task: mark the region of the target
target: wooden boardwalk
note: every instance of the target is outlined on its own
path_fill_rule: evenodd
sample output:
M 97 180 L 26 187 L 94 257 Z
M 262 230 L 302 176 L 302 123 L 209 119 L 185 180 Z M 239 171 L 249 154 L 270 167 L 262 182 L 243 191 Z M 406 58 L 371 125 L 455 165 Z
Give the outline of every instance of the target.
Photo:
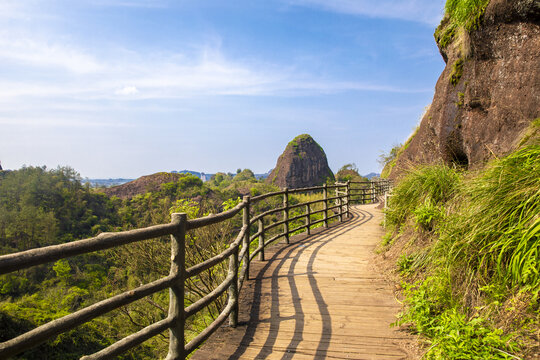
M 266 262 L 252 261 L 252 280 L 248 281 L 243 291 L 240 313 L 240 325 L 235 329 L 224 327 L 210 338 L 208 342 L 192 356 L 193 360 L 214 359 L 407 359 L 406 354 L 398 344 L 406 335 L 390 326 L 401 306 L 394 298 L 392 287 L 373 267 L 374 250 L 384 233 L 381 227 L 382 213 L 372 205 L 362 205 L 353 207 L 353 216 L 344 224 L 326 229 L 309 237 L 301 236 L 293 238 L 290 245 L 281 244 L 268 249 Z

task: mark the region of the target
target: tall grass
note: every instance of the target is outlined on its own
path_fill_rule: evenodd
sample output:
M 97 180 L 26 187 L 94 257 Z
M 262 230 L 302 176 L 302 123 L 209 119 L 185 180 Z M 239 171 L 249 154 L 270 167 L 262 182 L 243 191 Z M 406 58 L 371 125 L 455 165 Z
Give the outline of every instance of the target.
M 536 142 L 488 165 L 482 171 L 461 174 L 454 169 L 441 165 L 418 168 L 406 176 L 395 188 L 387 212 L 387 222 L 396 239 L 404 233 L 422 234 L 430 239 L 423 248 L 397 258 L 397 268 L 405 278 L 421 278 L 417 283 L 405 284 L 408 308 L 399 322 L 410 322 L 433 343 L 425 357 L 435 359 L 489 358 L 498 359 L 513 358 L 507 353 L 536 352 L 538 345 L 534 332 L 539 328 L 540 308 L 538 301 L 540 286 L 540 145 Z M 503 332 L 498 325 L 518 301 L 526 301 L 516 321 L 508 322 Z M 418 268 L 422 270 L 420 274 L 410 274 Z M 479 346 L 486 347 L 481 351 L 475 350 Z M 385 243 L 397 244 L 385 238 Z M 476 341 L 487 336 L 488 340 Z
M 417 168 L 413 170 L 403 179 L 399 183 L 394 189 L 389 201 L 389 207 L 386 214 L 387 218 L 387 224 L 394 227 L 399 227 L 405 224 L 406 220 L 413 215 L 415 211 L 423 205 L 428 203 L 434 205 L 444 205 L 449 199 L 453 197 L 461 178 L 457 170 L 444 165 L 431 165 Z
M 456 39 L 464 36 L 464 31 L 470 32 L 478 28 L 486 8 L 490 1 L 491 0 L 447 0 L 445 7 L 445 16 L 436 30 L 434 35 L 436 40 L 440 47 L 445 48 Z
M 449 255 L 452 260 L 465 259 L 471 271 L 477 271 L 488 283 L 492 277 L 508 286 L 524 288 L 539 291 L 540 287 L 539 261 L 540 207 L 540 146 L 529 146 L 505 158 L 495 162 L 479 175 L 464 182 L 460 195 L 456 198 L 457 210 L 449 220 L 448 225 L 442 232 L 442 240 L 455 243 Z
M 490 1 L 491 0 L 447 0 L 445 7 L 446 12 L 451 20 L 451 22 L 457 26 L 462 26 L 469 30 L 476 25 L 479 19 L 485 10 Z

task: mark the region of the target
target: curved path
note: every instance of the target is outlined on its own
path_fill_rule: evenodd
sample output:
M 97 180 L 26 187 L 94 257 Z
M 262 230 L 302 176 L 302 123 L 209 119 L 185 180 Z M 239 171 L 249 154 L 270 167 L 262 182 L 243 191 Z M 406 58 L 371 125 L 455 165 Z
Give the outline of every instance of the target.
M 377 273 L 372 264 L 375 249 L 383 234 L 381 226 L 382 214 L 373 204 L 352 207 L 353 216 L 344 224 L 320 231 L 311 237 L 300 236 L 293 238 L 290 245 L 280 244 L 267 250 L 267 262 L 252 261 L 252 280 L 248 281 L 243 292 L 240 313 L 240 325 L 235 329 L 223 327 L 190 359 L 407 359 L 406 354 L 397 343 L 406 336 L 390 326 L 400 308 L 393 295 L 392 286 L 385 281 L 382 275 Z

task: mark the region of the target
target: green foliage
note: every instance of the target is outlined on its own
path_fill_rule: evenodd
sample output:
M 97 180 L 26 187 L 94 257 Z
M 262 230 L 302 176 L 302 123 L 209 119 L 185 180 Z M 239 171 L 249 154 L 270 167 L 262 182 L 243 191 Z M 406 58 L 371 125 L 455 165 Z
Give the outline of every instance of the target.
M 399 272 L 403 275 L 405 275 L 409 273 L 414 262 L 414 258 L 410 255 L 402 254 L 401 255 L 396 264 Z
M 62 278 L 66 278 L 70 276 L 71 268 L 67 260 L 63 259 L 59 259 L 53 266 L 53 269 L 56 274 L 57 277 Z
M 415 211 L 420 214 L 421 212 L 434 213 L 433 208 L 442 205 L 453 197 L 461 178 L 459 174 L 456 170 L 445 165 L 433 165 L 431 166 L 421 167 L 411 171 L 394 189 L 388 203 L 388 208 L 386 212 L 387 224 L 391 227 L 399 227 L 415 214 Z
M 404 144 L 400 144 L 394 145 L 388 154 L 383 152 L 379 156 L 378 161 L 383 168 L 381 174 L 381 178 L 387 178 L 389 175 L 392 169 L 396 164 L 399 157 L 409 146 L 416 135 L 418 131 L 419 127 L 416 127 L 411 135 Z
M 464 106 L 464 100 L 465 94 L 462 92 L 458 92 L 458 102 L 455 104 L 460 108 Z
M 391 232 L 387 232 L 383 237 L 382 242 L 382 246 L 387 246 L 392 244 L 394 239 Z
M 237 206 L 242 201 L 239 196 L 238 198 L 234 199 L 229 199 L 223 202 L 222 207 L 223 205 L 223 210 L 229 210 Z
M 384 153 L 384 152 L 380 154 L 378 160 L 379 164 L 383 167 L 383 174 L 381 174 L 381 177 L 387 177 L 391 169 L 395 164 L 397 160 L 398 154 L 402 152 L 403 150 L 402 151 L 403 144 L 397 144 L 392 147 L 388 153 Z
M 522 138 L 519 145 L 521 147 L 528 145 L 534 145 L 540 143 L 540 118 L 535 118 L 530 124 L 528 128 Z
M 256 181 L 256 179 L 254 173 L 249 169 L 244 169 L 237 173 L 236 175 L 233 179 L 233 181 L 245 181 L 247 180 Z
M 25 168 L 11 172 L 3 172 L 0 176 L 0 252 L 8 253 L 90 237 L 104 231 L 125 230 L 170 222 L 170 212 L 185 212 L 191 218 L 221 211 L 221 203 L 237 192 L 223 189 L 211 189 L 194 176 L 185 176 L 174 182 L 163 184 L 159 190 L 139 195 L 127 200 L 111 199 L 82 185 L 76 173 L 67 167 L 49 171 L 45 168 Z M 4 321 L 7 328 L 13 329 L 9 338 L 118 293 L 167 275 L 170 267 L 170 241 L 169 236 L 127 245 L 106 251 L 74 257 L 51 264 L 37 266 L 21 271 L 0 276 L 0 323 Z M 20 359 L 70 359 L 94 352 L 146 326 L 167 316 L 168 291 L 163 291 L 81 326 L 22 355 Z M 202 231 L 195 231 L 185 239 L 188 255 L 186 259 L 187 266 L 191 266 L 221 252 L 229 242 L 234 226 L 234 222 Z M 186 282 L 188 305 L 198 299 L 196 294 L 208 292 L 224 279 L 225 269 L 214 270 L 215 274 L 206 272 Z M 149 359 L 162 358 L 166 352 L 167 342 L 165 337 L 155 337 L 119 359 Z M 190 318 L 187 325 L 188 333 L 194 333 L 217 316 L 224 300 L 220 298 L 216 304 L 198 317 Z M 242 184 L 260 184 L 253 177 Z M 201 200 L 199 195 L 213 194 Z
M 422 229 L 428 231 L 432 230 L 435 222 L 440 221 L 444 217 L 444 213 L 441 206 L 436 206 L 430 198 L 426 198 L 423 204 L 419 206 L 413 210 L 415 224 L 417 229 Z
M 464 185 L 461 196 L 457 200 L 459 204 L 459 212 L 456 212 L 443 233 L 443 241 L 452 242 L 451 255 L 466 259 L 466 265 L 486 278 L 499 277 L 501 281 L 512 285 L 540 290 L 539 258 L 540 250 L 539 236 L 540 232 L 540 145 L 527 147 L 493 163 L 480 175 L 467 181 Z
M 397 262 L 398 269 L 403 275 L 420 280 L 413 284 L 405 284 L 408 308 L 400 322 L 409 322 L 433 344 L 425 357 L 431 359 L 456 359 L 473 358 L 506 359 L 521 351 L 529 351 L 531 345 L 524 340 L 532 337 L 538 326 L 538 296 L 540 289 L 539 259 L 540 249 L 540 145 L 536 144 L 527 146 L 489 164 L 482 171 L 462 175 L 455 170 L 444 166 L 427 166 L 414 170 L 396 186 L 387 211 L 387 221 L 394 234 L 414 231 L 414 237 L 428 239 L 427 245 L 414 255 L 402 255 Z M 513 311 L 517 299 L 525 299 L 515 321 L 501 329 L 495 326 L 494 316 L 504 316 L 504 310 Z M 392 240 L 389 234 L 383 241 L 387 244 Z
M 478 28 L 484 14 L 486 8 L 490 1 L 491 0 L 447 0 L 445 7 L 445 16 L 435 32 L 435 38 L 440 47 L 444 49 L 454 40 L 459 32 L 458 29 L 462 28 L 469 32 L 470 32 Z
M 175 182 L 165 183 L 161 185 L 161 189 L 158 193 L 160 197 L 166 196 L 171 197 L 192 197 L 205 194 L 207 191 L 203 186 L 203 182 L 199 177 L 189 174 L 180 178 Z
M 346 164 L 339 169 L 335 176 L 336 181 L 340 182 L 353 181 L 368 181 L 367 179 L 363 177 L 358 173 L 358 169 L 354 163 L 349 163 L 351 164 Z
M 462 58 L 457 59 L 452 66 L 452 70 L 450 76 L 450 83 L 454 86 L 456 86 L 459 82 L 462 76 L 463 72 L 463 69 L 464 59 Z
M 169 210 L 169 214 L 176 213 L 186 213 L 188 218 L 189 219 L 193 219 L 198 217 L 199 213 L 199 204 L 192 200 L 188 199 L 178 199 L 174 203 Z
M 397 324 L 412 323 L 419 332 L 429 337 L 431 345 L 425 355 L 426 359 L 440 360 L 455 359 L 510 359 L 514 357 L 508 354 L 515 352 L 518 347 L 517 342 L 513 340 L 511 335 L 504 335 L 501 329 L 492 329 L 483 318 L 476 316 L 469 318 L 463 314 L 454 306 L 452 297 L 450 292 L 448 279 L 443 276 L 433 276 L 411 285 L 404 284 L 407 301 L 410 305 L 408 311 L 402 314 Z
M 447 0 L 445 7 L 446 12 L 451 20 L 451 22 L 457 26 L 465 27 L 469 32 L 477 28 L 488 4 L 489 4 L 490 0 Z
M 310 142 L 314 143 L 324 154 L 324 151 L 322 147 L 308 134 L 302 134 L 297 136 L 292 140 L 288 143 L 287 147 L 292 147 L 293 151 L 298 154 L 299 148 L 299 143 L 302 142 Z

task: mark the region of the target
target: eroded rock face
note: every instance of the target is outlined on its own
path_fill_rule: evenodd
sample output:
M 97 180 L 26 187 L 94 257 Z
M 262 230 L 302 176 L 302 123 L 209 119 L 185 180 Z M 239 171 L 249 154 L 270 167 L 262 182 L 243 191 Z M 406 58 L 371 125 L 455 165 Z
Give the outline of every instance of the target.
M 334 180 L 334 176 L 328 165 L 327 159 L 323 149 L 320 145 L 316 143 L 310 135 L 304 134 L 297 137 L 288 144 L 283 154 L 279 157 L 276 165 L 266 180 L 267 183 L 274 184 L 282 188 L 297 188 L 321 185 L 326 182 L 328 178 Z
M 446 49 L 440 49 L 447 64 L 437 83 L 433 102 L 422 120 L 417 133 L 398 159 L 389 177 L 396 177 L 412 164 L 441 162 L 458 164 L 470 168 L 479 168 L 489 159 L 506 155 L 515 148 L 525 130 L 534 119 L 540 117 L 540 2 L 536 0 L 492 0 L 487 8 L 479 28 L 463 38 L 450 44 Z M 455 71 L 456 63 L 463 58 L 462 75 L 454 85 L 449 79 Z

